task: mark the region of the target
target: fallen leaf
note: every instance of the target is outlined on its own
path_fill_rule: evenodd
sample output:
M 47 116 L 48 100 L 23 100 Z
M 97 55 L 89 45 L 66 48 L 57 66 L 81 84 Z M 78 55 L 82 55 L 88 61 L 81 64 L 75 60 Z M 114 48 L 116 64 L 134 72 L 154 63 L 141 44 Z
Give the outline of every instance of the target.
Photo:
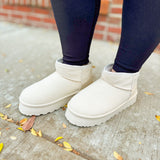
M 42 133 L 40 129 L 37 133 L 38 136 L 41 137 L 42 137 Z
M 6 128 L 6 130 L 9 130 L 11 128 Z
M 56 142 L 61 139 L 63 139 L 63 137 L 58 137 L 55 139 L 55 143 Z
M 37 136 L 37 133 L 33 128 L 29 131 L 31 131 L 31 134 Z
M 65 148 L 72 149 L 71 145 L 67 142 L 64 141 L 63 144 Z
M 150 95 L 155 95 L 152 93 L 148 92 L 144 92 L 145 94 Z
M 114 151 L 114 157 L 118 160 L 123 160 L 123 159 L 118 153 Z
M 141 142 L 138 143 L 141 144 Z
M 63 144 L 59 143 L 61 144 L 58 144 L 58 146 L 63 147 Z
M 0 117 L 4 117 L 4 114 L 0 113 Z
M 68 151 L 72 151 L 74 149 L 70 148 L 64 148 L 64 150 Z
M 20 122 L 19 122 L 22 127 L 27 121 L 27 118 L 23 118 L 25 119 L 20 120 Z
M 72 152 L 78 155 L 80 155 L 80 153 L 74 149 L 73 148 Z
M 3 143 L 0 143 L 0 153 L 2 151 L 3 147 Z
M 63 123 L 63 128 L 67 128 L 66 124 Z
M 17 129 L 22 131 L 25 132 L 23 129 L 24 128 L 18 127 Z
M 94 64 L 92 67 L 93 68 L 95 68 Z
M 22 128 L 23 128 L 24 131 L 30 130 L 31 129 L 33 125 L 35 120 L 35 116 L 32 116 L 32 117 L 28 119 L 26 123 L 24 124 Z
M 11 107 L 11 104 L 8 104 L 8 105 L 4 107 L 7 108 Z
M 156 115 L 155 116 L 158 121 L 160 121 L 160 116 Z
M 9 122 L 14 123 L 14 120 L 11 118 L 6 120 Z
M 2 134 L 0 130 L 0 132 L 0 137 Z
M 0 118 L 2 119 L 5 120 L 7 120 L 7 115 L 3 115 L 5 116 Z
M 63 106 L 67 108 L 67 104 L 66 104 Z
M 14 136 L 10 136 L 10 139 L 14 140 L 18 139 Z

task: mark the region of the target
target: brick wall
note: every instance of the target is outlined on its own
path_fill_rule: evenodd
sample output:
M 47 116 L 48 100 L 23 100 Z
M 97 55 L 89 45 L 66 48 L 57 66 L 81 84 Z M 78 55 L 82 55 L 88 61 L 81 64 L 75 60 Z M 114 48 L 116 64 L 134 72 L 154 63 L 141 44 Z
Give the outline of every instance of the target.
M 57 30 L 57 28 L 53 13 L 50 2 L 50 0 L 0 0 L 0 20 L 3 21 L 8 21 L 22 24 L 35 26 L 40 27 L 51 28 Z M 93 38 L 102 40 L 107 41 L 119 42 L 121 31 L 122 6 L 123 0 L 101 0 L 101 4 L 99 17 L 96 26 Z M 160 45 L 159 46 L 155 51 L 160 52 Z

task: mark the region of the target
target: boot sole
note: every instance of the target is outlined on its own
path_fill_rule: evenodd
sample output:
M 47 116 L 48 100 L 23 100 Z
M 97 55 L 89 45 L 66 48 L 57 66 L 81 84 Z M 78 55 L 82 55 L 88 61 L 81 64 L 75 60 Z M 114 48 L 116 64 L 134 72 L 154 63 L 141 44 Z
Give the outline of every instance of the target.
M 78 91 L 71 94 L 72 95 L 67 96 L 59 101 L 55 102 L 50 105 L 39 106 L 35 107 L 31 105 L 29 106 L 25 105 L 20 102 L 19 103 L 19 111 L 24 115 L 30 116 L 35 115 L 37 116 L 47 114 L 55 111 L 67 104 L 70 99 L 76 94 L 80 91 Z M 90 78 L 89 81 L 85 83 L 81 89 L 85 88 L 87 86 L 93 82 L 92 78 L 91 80 Z
M 74 125 L 81 127 L 89 127 L 99 125 L 107 121 L 112 118 L 112 117 L 116 115 L 124 110 L 129 107 L 136 102 L 137 96 L 135 96 L 131 98 L 126 102 L 122 104 L 111 112 L 111 113 L 104 115 L 106 116 L 95 118 L 89 118 L 77 115 L 70 110 L 69 107 L 69 105 L 66 111 L 65 116 L 68 121 Z

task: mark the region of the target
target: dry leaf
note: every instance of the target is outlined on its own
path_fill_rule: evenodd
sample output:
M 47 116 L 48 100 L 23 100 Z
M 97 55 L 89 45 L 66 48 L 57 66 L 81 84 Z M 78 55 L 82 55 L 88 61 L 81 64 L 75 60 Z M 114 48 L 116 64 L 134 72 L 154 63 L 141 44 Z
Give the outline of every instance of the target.
M 67 128 L 66 124 L 63 123 L 63 128 Z
M 92 67 L 93 68 L 95 68 L 94 64 Z
M 27 121 L 27 118 L 23 118 L 25 119 L 20 120 L 20 122 L 19 122 L 22 127 Z
M 24 128 L 18 127 L 17 129 L 22 131 L 25 132 L 23 129 Z
M 59 143 L 61 144 L 58 144 L 58 146 L 63 147 L 63 144 Z
M 114 151 L 114 157 L 118 160 L 123 160 L 123 159 L 118 153 Z
M 2 151 L 3 147 L 3 143 L 0 143 L 0 153 Z
M 22 128 L 23 128 L 24 131 L 30 130 L 31 129 L 33 125 L 35 120 L 35 116 L 32 116 L 32 117 L 28 119 L 26 123 L 24 124 Z
M 0 117 L 4 117 L 4 114 L 0 113 Z
M 67 108 L 67 104 L 66 104 L 63 106 Z
M 14 120 L 11 118 L 6 120 L 9 122 L 14 123 Z
M 3 115 L 5 116 L 0 118 L 2 119 L 5 120 L 7 120 L 7 115 Z
M 56 142 L 61 139 L 63 139 L 63 137 L 58 137 L 55 139 L 55 143 Z
M 64 141 L 63 144 L 65 148 L 72 149 L 71 145 L 67 142 Z
M 64 148 L 64 150 L 68 151 L 72 151 L 74 149 L 70 148 Z
M 40 137 L 42 137 L 42 133 L 40 129 L 38 133 L 37 131 L 37 135 Z
M 4 107 L 7 108 L 11 107 L 11 104 L 8 104 L 8 105 Z
M 155 95 L 152 93 L 148 92 L 144 92 L 145 94 L 150 95 Z
M 10 136 L 10 139 L 14 140 L 18 139 L 14 136 Z
M 11 128 L 6 128 L 6 130 L 9 130 Z
M 158 121 L 160 121 L 160 116 L 156 115 L 155 116 Z
M 31 131 L 31 134 L 37 136 L 37 133 L 33 128 L 29 131 Z
M 72 152 L 78 155 L 80 155 L 80 153 L 74 149 L 73 148 Z

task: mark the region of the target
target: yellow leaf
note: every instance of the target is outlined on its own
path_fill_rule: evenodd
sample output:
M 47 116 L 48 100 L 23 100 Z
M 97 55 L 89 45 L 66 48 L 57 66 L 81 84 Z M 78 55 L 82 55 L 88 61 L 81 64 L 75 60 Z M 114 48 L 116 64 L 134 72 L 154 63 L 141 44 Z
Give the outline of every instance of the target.
M 7 120 L 7 115 L 3 115 L 5 116 L 0 118 L 2 119 L 5 120 Z
M 0 153 L 2 151 L 3 147 L 3 143 L 0 143 Z
M 141 144 L 141 142 L 138 143 Z
M 8 104 L 8 105 L 4 107 L 7 108 L 11 107 L 11 104 Z
M 63 123 L 63 128 L 67 128 L 66 124 Z
M 94 64 L 92 67 L 93 68 L 95 68 Z
M 20 120 L 20 122 L 18 122 L 22 125 L 26 123 L 24 122 L 27 122 L 27 118 L 23 118 L 25 119 Z
M 19 127 L 16 129 L 23 131 L 24 133 L 24 130 L 20 127 Z
M 160 121 L 160 116 L 156 115 L 155 116 L 158 121 Z
M 68 151 L 72 151 L 74 149 L 70 148 L 64 148 L 64 150 Z
M 64 141 L 63 144 L 65 148 L 72 149 L 71 145 L 67 142 Z
M 37 133 L 36 132 L 33 128 L 29 131 L 31 131 L 31 134 L 37 136 Z
M 4 114 L 0 113 L 0 117 L 4 117 Z
M 40 129 L 38 133 L 37 131 L 37 135 L 40 137 L 42 137 L 42 133 Z
M 0 132 L 0 137 L 2 134 L 0 130 Z
M 114 157 L 118 160 L 123 160 L 123 159 L 118 153 L 114 151 Z
M 66 104 L 63 106 L 67 108 L 67 104 Z
M 61 139 L 63 139 L 63 137 L 58 137 L 55 139 L 55 143 L 56 142 Z
M 152 93 L 148 92 L 144 92 L 145 94 L 150 95 L 155 95 Z

